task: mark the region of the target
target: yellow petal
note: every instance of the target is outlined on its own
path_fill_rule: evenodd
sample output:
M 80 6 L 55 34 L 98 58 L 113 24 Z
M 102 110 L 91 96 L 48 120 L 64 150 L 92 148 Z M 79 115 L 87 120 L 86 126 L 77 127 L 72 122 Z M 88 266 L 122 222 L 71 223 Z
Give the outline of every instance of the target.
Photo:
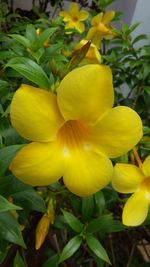
M 109 182 L 112 176 L 112 174 L 113 170 L 111 161 L 106 157 L 104 155 L 100 154 L 90 151 L 86 151 L 80 148 L 80 149 L 72 151 L 68 160 L 68 165 L 66 171 L 65 169 L 64 178 L 64 182 L 67 188 L 73 193 L 79 196 L 87 196 L 97 192 L 98 191 L 106 186 Z
M 94 26 L 98 26 L 98 24 L 102 21 L 103 15 L 102 11 L 101 13 L 100 13 L 93 17 L 92 22 L 91 20 L 91 25 Z
M 95 145 L 98 149 L 109 157 L 117 157 L 127 152 L 131 149 L 138 143 L 142 136 L 142 123 L 140 118 L 136 112 L 130 108 L 128 107 L 123 106 L 119 106 L 112 109 L 100 120 L 98 122 L 93 128 L 93 134 L 95 137 Z
M 148 156 L 144 161 L 142 167 L 142 169 L 146 177 L 150 177 L 150 156 Z
M 82 21 L 86 20 L 88 18 L 89 14 L 87 11 L 81 10 L 79 13 L 79 20 Z
M 95 27 L 91 27 L 88 32 L 86 38 L 88 40 L 92 40 L 93 37 L 96 33 L 96 28 Z
M 108 24 L 111 20 L 112 22 L 113 17 L 114 19 L 115 13 L 115 12 L 111 10 L 111 11 L 106 12 L 103 17 L 102 20 L 103 23 L 106 24 Z
M 22 181 L 28 184 L 30 184 L 34 186 L 38 186 L 47 185 L 51 183 L 56 182 L 63 174 L 65 167 L 65 159 L 57 144 L 58 143 L 51 142 L 53 143 L 38 143 L 34 142 L 32 143 L 27 145 L 22 149 L 19 152 L 16 156 L 11 163 L 10 168 L 10 169 L 15 176 Z
M 145 196 L 145 192 L 142 190 L 139 191 L 135 193 L 129 198 L 124 207 L 122 218 L 123 218 L 123 224 L 129 226 L 137 226 L 143 223 L 147 216 L 148 212 L 149 204 L 148 206 L 148 201 Z
M 53 94 L 44 90 L 40 89 L 27 85 L 22 85 L 19 90 L 16 91 L 13 98 L 10 110 L 11 121 L 13 126 L 18 132 L 21 135 L 25 138 L 34 141 L 46 142 L 52 140 L 55 136 L 58 130 L 62 126 L 63 120 L 61 116 L 57 105 L 56 96 Z
M 83 23 L 79 21 L 74 25 L 75 29 L 77 29 L 81 34 L 85 29 L 85 27 Z
M 69 7 L 69 11 L 72 16 L 77 15 L 78 15 L 79 11 L 79 7 L 78 7 L 77 3 L 71 3 Z
M 65 21 L 66 22 L 71 20 L 71 16 L 70 16 L 69 12 L 65 11 L 62 11 L 58 14 L 63 17 L 63 21 Z
M 98 117 L 111 108 L 113 104 L 114 94 L 112 83 L 112 76 L 110 68 L 106 66 L 102 65 L 98 65 L 92 64 L 94 65 L 88 65 L 75 69 L 65 76 L 66 77 L 62 80 L 58 89 L 58 104 L 62 114 L 63 114 L 64 118 L 69 120 L 82 119 L 89 121 L 95 121 Z
M 72 21 L 70 21 L 66 23 L 65 28 L 66 29 L 74 29 L 75 27 L 75 23 Z
M 116 191 L 123 193 L 131 193 L 136 191 L 139 186 L 141 182 L 145 177 L 141 170 L 137 167 L 135 165 L 127 164 L 123 164 L 119 163 L 115 165 L 114 170 L 112 181 L 112 184 Z

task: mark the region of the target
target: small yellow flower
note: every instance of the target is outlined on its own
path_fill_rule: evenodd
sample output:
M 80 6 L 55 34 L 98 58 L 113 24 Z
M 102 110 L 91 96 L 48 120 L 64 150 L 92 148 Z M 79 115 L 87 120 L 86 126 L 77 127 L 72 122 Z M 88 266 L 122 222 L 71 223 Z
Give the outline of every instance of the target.
M 106 186 L 109 182 L 112 176 L 113 169 L 112 164 L 108 157 L 116 157 L 125 153 L 134 147 L 138 142 L 142 135 L 142 125 L 141 120 L 136 112 L 128 107 L 120 106 L 112 108 L 114 101 L 114 94 L 111 71 L 108 66 L 92 64 L 75 69 L 66 75 L 58 87 L 57 94 L 27 85 L 21 85 L 14 95 L 10 110 L 12 124 L 20 135 L 33 142 L 24 146 L 15 157 L 11 163 L 10 168 L 14 175 L 21 180 L 34 186 L 47 185 L 56 181 L 62 177 L 66 186 L 70 191 L 79 196 L 86 196 L 94 193 Z
M 80 63 L 80 65 L 95 64 L 100 64 L 101 62 L 101 56 L 96 46 L 92 43 L 91 43 L 87 53 L 86 53 L 85 57 Z M 75 49 L 76 50 L 80 49 L 83 46 L 89 41 L 86 40 L 81 40 L 80 43 L 76 44 Z
M 92 21 L 91 22 L 92 27 L 90 28 L 88 33 L 86 39 L 90 40 L 97 46 L 98 50 L 100 46 L 100 43 L 103 38 L 110 39 L 114 37 L 114 34 L 110 26 L 109 25 L 110 21 L 114 18 L 115 14 L 115 12 L 113 11 L 109 11 L 105 13 L 106 14 L 102 13 L 102 12 L 93 17 Z
M 127 225 L 128 226 L 137 226 L 143 223 L 147 216 L 150 202 L 150 156 L 148 156 L 145 160 L 140 168 L 134 165 L 130 164 L 122 164 L 118 163 L 114 168 L 114 173 L 112 181 L 113 188 L 114 187 L 118 192 L 123 193 L 134 193 L 127 201 L 124 207 L 123 212 L 123 224 Z
M 85 27 L 83 22 L 81 21 L 84 21 L 88 18 L 89 14 L 87 11 L 83 10 L 79 10 L 77 3 L 71 3 L 68 11 L 62 11 L 58 14 L 63 17 L 64 22 L 66 22 L 65 29 L 75 29 L 81 33 L 84 31 Z

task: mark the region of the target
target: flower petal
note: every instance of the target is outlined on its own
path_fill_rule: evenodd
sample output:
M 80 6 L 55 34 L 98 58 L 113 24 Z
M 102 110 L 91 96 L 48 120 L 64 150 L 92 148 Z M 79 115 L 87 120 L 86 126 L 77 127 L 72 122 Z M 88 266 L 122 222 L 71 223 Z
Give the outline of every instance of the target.
M 91 20 L 91 25 L 94 26 L 98 26 L 98 25 L 102 20 L 103 16 L 103 12 L 100 13 L 93 17 L 92 22 Z
M 111 178 L 113 169 L 111 161 L 108 158 L 101 154 L 95 153 L 95 152 L 78 149 L 79 150 L 74 150 L 71 154 L 69 159 L 68 160 L 68 165 L 66 171 L 65 169 L 64 178 L 64 182 L 67 188 L 73 193 L 79 196 L 87 196 L 92 194 L 98 191 L 104 187 L 108 184 Z
M 94 64 L 92 65 L 88 65 L 75 69 L 65 76 L 66 77 L 62 80 L 58 89 L 58 97 L 57 97 L 59 108 L 65 119 L 69 120 L 82 119 L 91 122 L 95 121 L 98 117 L 111 108 L 113 104 L 114 94 L 112 83 L 112 76 L 111 71 L 109 67 L 102 65 Z
M 127 164 L 123 164 L 119 163 L 115 165 L 114 170 L 112 181 L 112 184 L 116 191 L 123 193 L 131 193 L 136 191 L 139 186 L 141 182 L 145 177 L 141 170 L 137 167 L 135 165 Z
M 63 17 L 63 21 L 67 22 L 71 20 L 71 16 L 70 16 L 69 12 L 65 11 L 60 11 L 59 15 Z
M 75 23 L 74 26 L 81 34 L 85 29 L 85 27 L 83 23 L 79 21 Z
M 96 33 L 96 28 L 95 27 L 91 27 L 88 32 L 86 38 L 88 40 L 92 40 L 93 37 Z
M 22 181 L 26 183 L 30 184 L 34 186 L 38 186 L 47 185 L 56 181 L 62 176 L 65 168 L 65 158 L 59 148 L 59 144 L 58 146 L 57 143 L 51 142 L 53 143 L 40 143 L 34 142 L 32 143 L 27 145 L 22 149 L 19 152 L 16 156 L 11 163 L 10 168 L 10 169 L 15 176 Z
M 86 20 L 88 18 L 89 14 L 87 11 L 83 10 L 82 9 L 79 13 L 79 20 L 82 21 Z
M 124 207 L 122 218 L 123 218 L 123 224 L 129 226 L 137 226 L 143 223 L 147 216 L 148 212 L 148 210 L 149 206 L 148 201 L 145 196 L 145 192 L 142 190 L 139 191 L 135 193 L 129 198 Z
M 35 141 L 45 142 L 50 141 L 54 138 L 58 130 L 61 126 L 63 124 L 63 120 L 61 116 L 57 105 L 56 96 L 53 94 L 44 90 L 27 85 L 22 85 L 19 90 L 16 91 L 13 98 L 10 111 L 12 125 L 18 132 L 21 135 L 27 139 Z
M 150 156 L 148 156 L 144 161 L 142 167 L 142 169 L 146 177 L 150 177 Z
M 105 24 L 109 24 L 107 23 L 111 22 L 115 15 L 115 12 L 111 10 L 111 11 L 106 12 L 103 17 L 102 22 Z
M 119 106 L 110 110 L 102 119 L 97 122 L 93 128 L 93 134 L 95 137 L 95 145 L 98 149 L 109 157 L 117 157 L 127 152 L 135 146 L 141 138 L 142 136 L 142 123 L 140 118 L 136 112 L 130 108 L 128 107 L 123 106 Z
M 69 7 L 69 11 L 72 16 L 76 15 L 75 16 L 77 15 L 77 17 L 79 12 L 79 8 L 77 4 L 78 3 L 71 3 Z

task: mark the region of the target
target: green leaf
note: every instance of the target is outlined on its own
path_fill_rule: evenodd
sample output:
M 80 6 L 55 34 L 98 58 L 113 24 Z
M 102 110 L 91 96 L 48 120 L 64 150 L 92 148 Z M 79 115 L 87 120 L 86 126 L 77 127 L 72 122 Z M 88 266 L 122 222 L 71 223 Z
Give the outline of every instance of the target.
M 10 248 L 10 245 L 8 245 L 8 242 L 4 240 L 1 239 L 0 242 L 0 264 L 4 261 Z
M 50 89 L 50 82 L 46 74 L 40 66 L 32 60 L 24 57 L 15 57 L 8 62 L 5 67 L 10 67 L 17 71 L 18 72 L 26 78 L 34 83 L 40 87 L 46 89 Z
M 98 215 L 99 215 L 103 214 L 104 210 L 105 210 L 106 206 L 104 195 L 102 191 L 97 192 L 94 196 L 96 209 Z
M 21 234 L 20 226 L 16 219 L 12 216 L 10 212 L 2 212 L 4 213 L 0 213 L 0 230 L 1 228 L 0 234 L 0 238 L 1 238 L 8 241 L 21 246 L 25 248 L 26 248 L 26 246 L 22 237 L 22 232 Z
M 53 34 L 57 29 L 57 27 L 55 27 L 51 28 L 45 29 L 39 37 L 38 40 L 38 45 L 37 43 L 39 49 L 40 48 L 42 47 L 44 42 L 53 35 Z
M 97 218 L 92 220 L 87 226 L 86 230 L 90 233 L 99 232 L 97 231 L 104 233 L 109 233 L 121 231 L 125 229 L 125 228 L 120 221 L 114 220 L 112 214 L 106 214 L 108 215 L 103 215 Z
M 11 203 L 3 197 L 0 195 L 0 212 L 3 212 L 11 210 L 21 210 L 22 208 Z
M 21 35 L 17 34 L 9 34 L 10 38 L 11 37 L 24 46 L 24 47 L 29 48 L 31 47 L 30 41 L 25 37 Z
M 26 267 L 24 262 L 18 251 L 17 252 L 13 263 L 13 267 Z
M 35 210 L 41 212 L 45 212 L 46 210 L 45 203 L 43 199 L 35 190 L 31 189 L 32 190 L 29 190 L 18 192 L 14 194 L 13 195 L 15 202 L 25 209 L 31 210 Z
M 134 44 L 138 42 L 139 41 L 148 39 L 148 36 L 145 34 L 141 34 L 143 35 L 139 35 L 135 38 L 134 39 L 132 43 Z
M 88 246 L 94 253 L 95 254 L 101 259 L 105 261 L 110 264 L 111 264 L 108 256 L 106 251 L 99 241 L 92 235 L 90 234 L 89 233 L 86 237 L 87 244 Z
M 82 242 L 82 237 L 78 235 L 76 236 L 69 240 L 69 241 L 64 248 L 60 256 L 59 263 L 60 263 L 71 257 L 78 249 L 80 246 Z
M 36 31 L 33 25 L 32 24 L 28 24 L 26 30 L 26 34 L 25 34 L 28 41 L 29 41 L 30 45 L 30 47 L 34 48 L 32 47 L 36 46 L 37 40 L 38 40 L 38 36 Z
M 52 256 L 41 266 L 44 267 L 51 267 L 49 266 L 53 267 L 57 267 L 58 265 L 59 256 L 60 255 L 56 254 Z
M 6 197 L 6 198 L 11 195 L 12 196 L 18 192 L 22 192 L 28 190 L 33 190 L 33 187 L 29 185 L 22 182 L 16 178 L 12 175 L 7 175 L 9 176 L 1 177 L 0 178 L 0 194 Z
M 22 146 L 23 145 L 13 145 L 11 146 L 5 147 L 0 149 L 0 176 L 2 176 L 6 173 L 5 172 L 7 169 L 12 159 Z
M 144 90 L 148 93 L 149 96 L 150 94 L 150 86 L 144 86 Z
M 83 229 L 83 224 L 72 214 L 64 210 L 62 210 L 64 217 L 66 221 L 73 230 L 77 232 L 81 233 Z
M 93 196 L 90 196 L 82 198 L 82 215 L 85 220 L 87 220 L 92 216 L 94 208 L 94 201 Z

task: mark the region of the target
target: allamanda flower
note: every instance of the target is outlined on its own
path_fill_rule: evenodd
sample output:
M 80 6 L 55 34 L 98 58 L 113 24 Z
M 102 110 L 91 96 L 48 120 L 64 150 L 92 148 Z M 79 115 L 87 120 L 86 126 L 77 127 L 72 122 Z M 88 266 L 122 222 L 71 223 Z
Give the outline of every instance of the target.
M 91 43 L 89 48 L 84 58 L 80 63 L 80 67 L 81 65 L 92 64 L 100 64 L 101 62 L 101 56 L 96 46 L 92 43 Z M 75 50 L 81 49 L 81 47 L 83 47 L 88 41 L 83 39 L 84 40 L 79 41 L 81 42 L 77 44 L 76 43 Z
M 86 39 L 91 40 L 97 46 L 98 50 L 100 46 L 100 43 L 103 38 L 110 39 L 114 37 L 114 34 L 109 24 L 112 19 L 114 18 L 115 14 L 115 12 L 113 11 L 109 11 L 104 14 L 103 12 L 102 12 L 93 17 L 92 21 L 91 22 L 92 27 L 89 30 Z
M 145 160 L 140 168 L 134 165 L 130 164 L 122 164 L 118 163 L 114 168 L 114 173 L 112 181 L 113 186 L 118 192 L 123 193 L 134 193 L 127 201 L 124 207 L 122 216 L 123 218 L 123 223 L 128 226 L 137 226 L 143 223 L 147 216 L 150 202 L 150 156 L 148 156 Z
M 97 65 L 91 64 L 75 69 L 65 76 L 58 88 L 57 94 L 27 85 L 23 85 L 15 92 L 12 102 L 10 111 L 12 123 L 20 135 L 34 142 L 24 146 L 18 153 L 11 163 L 10 168 L 14 175 L 21 180 L 34 186 L 47 185 L 56 181 L 62 176 L 64 183 L 69 190 L 79 196 L 86 196 L 96 192 L 108 184 L 111 178 L 113 170 L 111 162 L 108 157 L 116 157 L 127 152 L 138 142 L 142 135 L 142 123 L 137 113 L 128 107 L 120 106 L 113 108 L 114 96 L 111 71 L 109 67 L 102 65 Z
M 83 22 L 81 21 L 84 21 L 88 18 L 89 14 L 87 11 L 83 10 L 79 10 L 77 3 L 71 3 L 68 11 L 62 11 L 58 14 L 63 17 L 63 21 L 66 22 L 65 29 L 73 29 L 73 28 L 77 30 L 81 33 L 84 31 L 85 27 Z

